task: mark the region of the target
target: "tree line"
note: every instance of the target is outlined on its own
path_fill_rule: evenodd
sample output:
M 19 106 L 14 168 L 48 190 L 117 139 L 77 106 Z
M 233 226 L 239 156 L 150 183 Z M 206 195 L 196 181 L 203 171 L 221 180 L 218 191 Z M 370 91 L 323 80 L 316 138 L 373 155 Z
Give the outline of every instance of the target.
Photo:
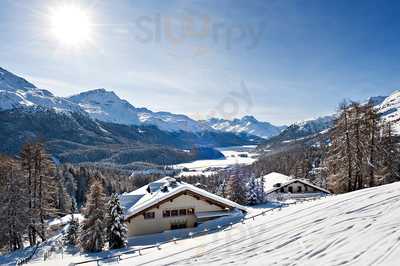
M 362 105 L 355 102 L 347 103 L 345 102 L 340 105 L 337 119 L 333 128 L 330 133 L 330 145 L 328 149 L 324 163 L 326 170 L 328 188 L 335 192 L 348 192 L 364 188 L 400 181 L 399 171 L 400 167 L 399 147 L 393 133 L 392 124 L 389 122 L 380 120 L 379 115 L 372 105 L 366 104 Z
M 310 143 L 296 142 L 286 150 L 264 155 L 250 167 L 252 172 L 257 176 L 262 176 L 272 172 L 277 172 L 299 178 L 307 179 L 318 185 L 335 193 L 343 193 L 374 186 L 400 181 L 400 159 L 399 138 L 393 133 L 393 126 L 391 122 L 382 120 L 373 105 L 354 102 L 343 102 L 339 106 L 334 125 L 329 131 L 315 136 Z
M 86 173 L 83 178 L 77 180 L 72 177 L 71 171 L 63 171 L 71 168 L 66 166 L 56 167 L 50 155 L 46 153 L 43 143 L 36 142 L 24 144 L 18 158 L 0 155 L 0 209 L 2 214 L 0 218 L 0 248 L 6 248 L 11 251 L 23 248 L 26 241 L 31 247 L 47 240 L 51 235 L 51 231 L 48 225 L 49 220 L 69 214 L 73 215 L 78 212 L 77 198 L 82 205 L 86 220 L 78 228 L 79 238 L 75 237 L 73 231 L 78 227 L 74 218 L 70 227 L 71 239 L 79 239 L 79 245 L 86 250 L 94 250 L 105 243 L 92 235 L 103 229 L 102 240 L 110 239 L 110 247 L 121 246 L 121 244 L 115 245 L 116 237 L 112 235 L 115 230 L 125 230 L 123 222 L 122 209 L 116 196 L 112 194 L 115 190 L 111 182 L 106 182 L 100 171 L 90 171 L 86 168 L 79 168 L 80 171 Z M 95 240 L 97 247 L 92 247 L 93 243 L 88 243 L 88 239 Z M 126 188 L 135 187 L 135 181 Z M 90 223 L 94 221 L 96 232 Z M 136 182 L 146 182 L 139 178 Z M 119 233 L 122 239 L 125 234 Z M 109 195 L 112 196 L 107 204 Z M 123 180 L 129 179 L 129 175 Z M 108 184 L 108 194 L 106 188 Z M 120 243 L 125 242 L 120 239 Z

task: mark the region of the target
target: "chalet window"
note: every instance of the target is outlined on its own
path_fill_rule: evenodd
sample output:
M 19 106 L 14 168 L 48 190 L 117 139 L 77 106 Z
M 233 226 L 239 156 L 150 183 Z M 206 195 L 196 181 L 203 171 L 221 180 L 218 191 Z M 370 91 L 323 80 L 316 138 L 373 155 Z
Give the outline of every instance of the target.
M 171 230 L 180 229 L 187 228 L 187 226 L 186 222 L 180 222 L 178 223 L 171 223 Z
M 284 193 L 284 187 L 282 187 L 281 189 L 280 187 L 280 192 L 283 193 Z
M 302 192 L 302 187 L 300 186 L 298 186 L 298 191 L 299 193 Z
M 293 188 L 294 187 L 290 186 L 288 188 L 289 193 L 293 193 Z
M 193 215 L 194 213 L 194 208 L 191 208 L 187 209 L 181 209 L 167 210 L 163 210 L 163 217 L 165 218 L 179 216 Z
M 154 219 L 155 217 L 155 212 L 145 212 L 144 215 L 144 219 Z

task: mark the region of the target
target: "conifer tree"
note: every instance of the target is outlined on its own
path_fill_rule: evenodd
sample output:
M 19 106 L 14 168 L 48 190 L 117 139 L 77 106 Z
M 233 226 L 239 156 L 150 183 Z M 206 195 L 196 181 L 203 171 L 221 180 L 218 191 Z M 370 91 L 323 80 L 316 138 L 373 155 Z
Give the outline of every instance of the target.
M 247 204 L 252 205 L 256 205 L 258 202 L 258 189 L 259 191 L 256 180 L 254 176 L 252 176 L 248 185 L 247 196 Z
M 65 238 L 64 237 L 64 242 L 68 245 L 72 246 L 76 246 L 78 244 L 79 236 L 79 221 L 74 215 L 76 211 L 76 204 L 74 200 L 72 200 L 71 213 L 71 220 L 68 227 Z
M 46 220 L 52 217 L 56 210 L 57 204 L 55 200 L 57 192 L 55 174 L 55 167 L 50 157 L 46 152 L 42 143 L 38 142 L 39 143 L 28 143 L 23 146 L 21 154 L 21 162 L 26 178 L 26 185 L 28 189 L 28 198 L 27 202 L 28 208 L 28 213 L 30 222 L 28 228 L 28 237 L 31 245 L 35 245 L 37 242 L 37 234 L 44 242 L 46 238 L 47 225 Z
M 264 185 L 265 187 L 265 181 L 263 176 L 258 180 L 257 185 L 258 183 L 258 199 L 259 203 L 264 203 L 265 199 L 265 190 Z
M 226 193 L 227 183 L 225 177 L 222 181 L 222 182 L 218 187 L 217 192 L 216 194 L 221 197 L 226 197 Z
M 399 149 L 396 144 L 394 139 L 392 130 L 392 126 L 390 122 L 386 123 L 382 130 L 380 156 L 380 165 L 381 165 L 379 173 L 380 177 L 380 183 L 385 184 L 400 181 L 400 162 Z
M 23 176 L 18 163 L 14 160 L 8 157 L 0 156 L 0 222 L 1 226 L 0 231 L 0 244 L 8 244 L 9 251 L 12 251 L 23 248 L 23 238 L 28 221 L 26 213 L 27 213 L 27 207 L 25 204 L 26 200 L 26 187 L 24 184 Z
M 83 211 L 85 219 L 82 224 L 80 238 L 80 245 L 83 250 L 90 252 L 97 252 L 102 250 L 104 246 L 106 239 L 105 231 L 106 229 L 106 221 L 105 223 L 106 215 L 106 196 L 102 184 L 99 180 L 95 179 L 91 185 L 89 190 L 87 194 L 86 204 Z
M 127 232 L 128 232 L 126 224 L 124 222 L 124 217 L 122 208 L 117 194 L 112 194 L 112 195 L 108 204 L 108 224 L 107 229 L 109 245 L 109 249 L 116 249 L 125 247 L 127 243 Z
M 240 204 L 246 204 L 246 197 L 247 193 L 246 188 L 246 184 L 244 180 L 244 176 L 241 175 L 239 171 L 235 172 L 237 173 L 231 175 L 228 180 L 227 185 L 227 190 L 226 192 L 229 199 Z

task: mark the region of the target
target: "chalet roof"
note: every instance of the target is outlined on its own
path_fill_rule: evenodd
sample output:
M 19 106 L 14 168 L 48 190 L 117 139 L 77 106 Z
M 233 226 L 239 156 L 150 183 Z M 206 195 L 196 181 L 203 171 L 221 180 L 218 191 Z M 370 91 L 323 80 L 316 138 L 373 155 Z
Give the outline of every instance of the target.
M 268 194 L 276 191 L 283 187 L 287 186 L 293 183 L 298 182 L 303 183 L 303 184 L 314 188 L 320 191 L 329 194 L 331 193 L 329 191 L 314 184 L 304 179 L 299 179 L 289 176 L 274 172 L 264 176 L 264 185 L 265 193 Z M 273 186 L 275 185 L 279 183 L 280 185 L 279 187 Z
M 188 191 L 224 205 L 246 211 L 245 207 L 234 202 L 211 193 L 192 185 L 182 181 L 178 181 L 171 177 L 164 177 L 129 193 L 125 193 L 120 196 L 120 200 L 124 210 L 125 218 L 126 219 L 156 205 L 159 203 L 186 191 Z

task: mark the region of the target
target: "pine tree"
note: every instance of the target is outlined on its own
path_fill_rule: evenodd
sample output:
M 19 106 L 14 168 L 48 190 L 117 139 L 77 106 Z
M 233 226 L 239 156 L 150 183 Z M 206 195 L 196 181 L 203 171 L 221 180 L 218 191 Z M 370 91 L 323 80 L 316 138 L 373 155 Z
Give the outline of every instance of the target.
M 380 183 L 385 184 L 400 181 L 400 161 L 399 150 L 396 144 L 393 135 L 391 122 L 387 122 L 384 126 L 382 130 L 382 134 L 380 142 L 381 147 L 380 152 L 380 165 L 381 165 L 379 173 L 380 177 Z
M 23 236 L 26 231 L 25 230 L 28 223 L 27 210 L 25 203 L 27 199 L 25 196 L 26 194 L 26 188 L 23 177 L 22 172 L 20 169 L 18 162 L 8 157 L 0 156 L 0 214 L 0 224 L 2 225 L 0 229 L 0 241 L 4 244 L 8 243 L 8 249 L 12 251 L 23 248 Z
M 258 202 L 260 203 L 264 203 L 265 201 L 265 181 L 263 176 L 260 178 L 259 179 L 257 185 L 258 183 Z
M 76 211 L 76 204 L 74 200 L 72 201 L 71 212 L 71 220 L 65 236 L 64 238 L 64 242 L 68 245 L 72 246 L 76 246 L 78 244 L 79 236 L 79 221 L 74 215 Z
M 124 222 L 124 217 L 122 208 L 117 194 L 113 194 L 108 204 L 108 224 L 107 229 L 109 245 L 109 249 L 116 249 L 125 247 L 127 243 L 127 232 L 128 232 L 126 224 Z
M 28 190 L 28 199 L 27 203 L 28 207 L 28 213 L 30 221 L 28 228 L 28 235 L 31 246 L 37 244 L 37 239 L 36 235 L 39 235 L 43 242 L 46 240 L 47 225 L 46 220 L 52 217 L 57 208 L 55 199 L 57 191 L 56 186 L 55 171 L 55 167 L 50 157 L 46 152 L 42 143 L 38 142 L 25 144 L 21 153 L 21 163 L 25 173 Z
M 331 145 L 328 150 L 328 155 L 324 160 L 328 170 L 328 176 L 329 188 L 335 192 L 347 192 L 368 187 L 372 187 L 382 183 L 388 182 L 391 176 L 396 176 L 396 165 L 394 162 L 398 154 L 391 135 L 391 129 L 385 129 L 385 122 L 381 123 L 379 120 L 379 116 L 373 106 L 368 104 L 362 105 L 353 102 L 351 105 L 342 106 L 341 112 L 330 135 L 331 139 Z
M 247 204 L 252 205 L 256 205 L 258 202 L 258 188 L 256 180 L 254 176 L 252 176 L 248 185 L 247 196 Z
M 226 191 L 228 199 L 229 199 L 240 204 L 246 204 L 246 197 L 247 193 L 246 188 L 246 184 L 243 177 L 237 169 L 236 173 L 231 175 L 228 180 L 227 185 L 227 189 Z
M 328 169 L 328 177 L 329 189 L 336 192 L 342 192 L 351 191 L 353 180 L 353 155 L 350 134 L 351 132 L 350 127 L 349 108 L 346 103 L 342 103 L 339 108 L 340 108 L 339 115 L 335 122 L 334 126 L 330 133 L 331 145 L 329 149 L 325 163 Z
M 106 222 L 105 223 L 106 215 L 106 196 L 102 184 L 99 180 L 95 179 L 90 187 L 87 195 L 86 204 L 84 210 L 84 215 L 85 219 L 82 224 L 80 238 L 80 244 L 82 249 L 89 252 L 97 252 L 102 250 L 104 246 L 106 237 L 105 238 Z
M 217 192 L 216 194 L 221 197 L 226 197 L 226 193 L 227 183 L 225 177 L 222 181 L 222 182 L 218 187 Z

